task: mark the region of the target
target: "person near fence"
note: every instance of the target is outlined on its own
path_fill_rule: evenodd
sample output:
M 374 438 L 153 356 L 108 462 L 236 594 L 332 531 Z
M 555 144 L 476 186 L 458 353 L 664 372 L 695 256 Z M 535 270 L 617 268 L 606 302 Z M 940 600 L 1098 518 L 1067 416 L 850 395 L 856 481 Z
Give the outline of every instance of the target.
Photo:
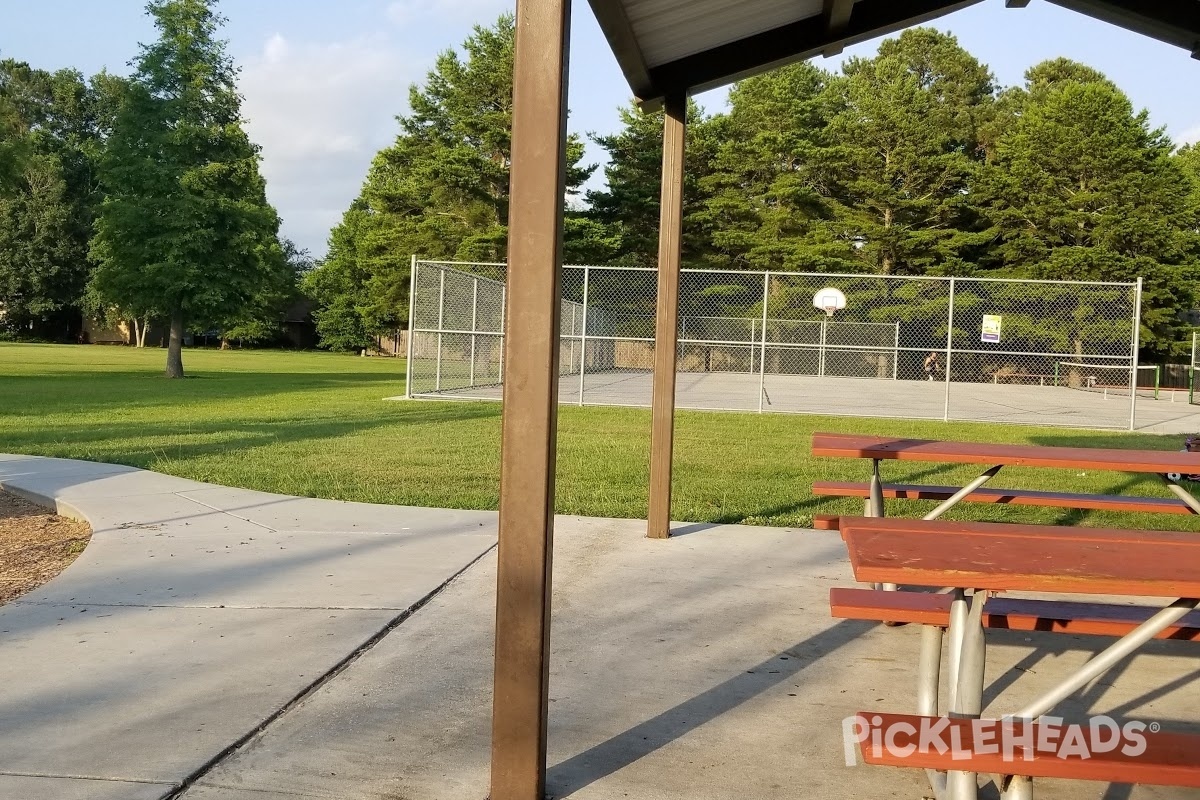
M 928 380 L 933 381 L 937 379 L 937 375 L 941 368 L 938 353 L 935 351 L 931 351 L 924 360 L 924 370 Z

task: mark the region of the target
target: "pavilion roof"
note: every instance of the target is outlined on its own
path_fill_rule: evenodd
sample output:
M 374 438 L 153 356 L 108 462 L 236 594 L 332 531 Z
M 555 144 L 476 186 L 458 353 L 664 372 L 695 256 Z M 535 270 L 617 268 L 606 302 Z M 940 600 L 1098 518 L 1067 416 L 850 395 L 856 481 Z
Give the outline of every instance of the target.
M 657 106 L 666 95 L 707 90 L 791 62 L 822 54 L 833 55 L 846 46 L 919 24 L 974 4 L 982 0 L 588 0 L 635 95 L 644 105 Z M 1200 59 L 1200 0 L 1046 0 L 1182 48 Z M 1030 0 L 1005 0 L 1009 8 L 1025 7 Z

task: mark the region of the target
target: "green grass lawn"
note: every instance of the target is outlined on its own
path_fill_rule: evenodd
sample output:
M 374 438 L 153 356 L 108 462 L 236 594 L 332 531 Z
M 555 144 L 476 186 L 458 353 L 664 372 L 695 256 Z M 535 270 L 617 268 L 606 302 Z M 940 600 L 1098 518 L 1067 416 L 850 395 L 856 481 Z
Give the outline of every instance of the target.
M 92 346 L 0 345 L 0 451 L 116 462 L 209 482 L 297 495 L 412 505 L 490 509 L 497 504 L 500 406 L 488 403 L 383 400 L 403 393 L 404 361 L 317 353 L 184 351 L 188 379 L 173 382 L 163 377 L 164 351 Z M 813 459 L 809 453 L 811 432 L 823 430 L 997 442 L 1179 450 L 1182 437 L 1089 432 L 978 424 L 680 411 L 677 424 L 674 517 L 681 520 L 802 526 L 816 513 L 861 513 L 862 501 L 814 499 L 808 489 L 814 480 L 865 480 L 868 465 L 857 460 Z M 558 509 L 562 513 L 637 518 L 646 514 L 650 414 L 644 409 L 562 407 L 560 414 Z M 1123 514 L 965 505 L 951 514 L 964 518 L 1199 530 L 1195 517 Z M 1153 476 L 1014 469 L 1004 471 L 995 484 L 1044 489 L 1165 496 L 1165 490 Z M 885 480 L 950 483 L 971 479 L 978 470 L 929 464 L 884 463 Z M 931 503 L 892 504 L 895 514 L 914 515 Z

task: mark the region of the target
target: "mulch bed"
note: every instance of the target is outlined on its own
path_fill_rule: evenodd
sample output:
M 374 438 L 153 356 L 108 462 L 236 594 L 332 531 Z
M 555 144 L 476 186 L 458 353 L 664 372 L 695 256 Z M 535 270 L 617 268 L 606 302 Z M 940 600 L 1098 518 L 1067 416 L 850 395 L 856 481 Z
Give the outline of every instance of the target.
M 85 548 L 91 534 L 89 525 L 60 516 L 10 493 L 0 491 L 0 604 L 6 603 L 46 583 L 68 566 Z

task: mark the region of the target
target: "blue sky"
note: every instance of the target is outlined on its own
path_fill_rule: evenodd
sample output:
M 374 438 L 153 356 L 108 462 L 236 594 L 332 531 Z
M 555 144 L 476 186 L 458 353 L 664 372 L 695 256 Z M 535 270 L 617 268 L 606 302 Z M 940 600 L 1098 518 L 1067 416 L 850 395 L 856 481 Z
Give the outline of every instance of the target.
M 328 231 L 358 192 L 373 154 L 396 135 L 395 115 L 405 113 L 408 85 L 423 78 L 438 51 L 463 41 L 474 22 L 488 23 L 513 6 L 511 0 L 223 0 L 218 8 L 230 19 L 225 31 L 231 53 L 242 68 L 241 86 L 251 135 L 262 147 L 269 194 L 283 216 L 285 233 L 318 256 L 324 253 Z M 993 69 L 1002 84 L 1017 84 L 1028 66 L 1059 54 L 1087 63 L 1106 73 L 1178 141 L 1200 141 L 1200 63 L 1179 50 L 1035 0 L 1026 9 L 1005 9 L 1003 0 L 989 0 L 934 24 L 957 35 L 963 45 Z M 103 69 L 124 73 L 140 42 L 154 37 L 139 0 L 0 0 L 0 54 L 49 69 L 71 66 L 89 74 Z M 617 127 L 617 108 L 629 100 L 628 90 L 585 1 L 575 0 L 570 102 L 572 131 L 604 133 Z M 726 93 L 720 89 L 698 98 L 710 111 L 722 107 Z M 847 51 L 842 57 L 871 54 L 876 46 L 870 42 Z M 591 148 L 590 161 L 600 161 L 603 154 Z M 820 62 L 834 70 L 841 59 Z

